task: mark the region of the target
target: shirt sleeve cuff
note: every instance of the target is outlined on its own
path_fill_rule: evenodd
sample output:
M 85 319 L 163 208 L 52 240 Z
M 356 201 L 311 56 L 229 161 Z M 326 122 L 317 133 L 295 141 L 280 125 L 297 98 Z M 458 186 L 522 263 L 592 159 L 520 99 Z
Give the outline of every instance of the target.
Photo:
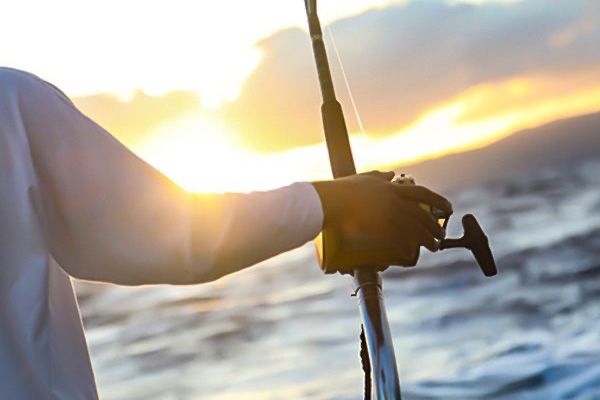
M 303 218 L 304 230 L 307 234 L 306 241 L 312 240 L 321 232 L 324 219 L 323 207 L 319 196 L 314 186 L 308 182 L 297 182 L 290 186 L 297 192 L 296 195 L 298 200 L 304 207 Z

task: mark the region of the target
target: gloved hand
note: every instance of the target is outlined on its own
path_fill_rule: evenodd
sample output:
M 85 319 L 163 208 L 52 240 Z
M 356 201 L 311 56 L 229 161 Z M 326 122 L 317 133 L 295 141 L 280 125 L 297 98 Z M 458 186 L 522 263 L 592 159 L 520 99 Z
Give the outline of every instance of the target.
M 400 250 L 405 249 L 407 254 L 413 251 L 415 243 L 436 252 L 439 248 L 439 241 L 445 237 L 445 231 L 432 216 L 418 205 L 419 202 L 425 203 L 451 214 L 452 204 L 443 197 L 422 186 L 392 184 L 395 173 L 374 171 L 334 180 L 313 182 L 322 202 L 324 214 L 324 228 L 335 226 L 347 232 L 356 232 L 376 238 L 383 244 Z

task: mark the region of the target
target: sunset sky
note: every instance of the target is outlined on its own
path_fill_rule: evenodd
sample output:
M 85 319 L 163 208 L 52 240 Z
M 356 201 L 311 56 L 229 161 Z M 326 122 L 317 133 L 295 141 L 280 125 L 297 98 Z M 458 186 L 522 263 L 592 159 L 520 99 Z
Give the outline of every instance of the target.
M 131 149 L 188 190 L 215 191 L 266 189 L 294 181 L 330 177 L 326 150 L 323 144 L 318 86 L 302 0 L 223 0 L 211 2 L 106 1 L 93 3 L 65 0 L 42 3 L 25 0 L 4 5 L 0 33 L 3 37 L 0 65 L 27 70 L 57 85 L 73 98 L 78 106 Z M 330 37 L 327 42 L 337 92 L 347 118 L 359 171 L 394 166 L 489 144 L 517 130 L 558 119 L 600 110 L 600 2 L 593 0 L 521 0 L 505 1 L 417 0 L 405 1 L 359 0 L 347 1 L 319 0 L 321 21 L 330 28 L 366 133 L 360 132 Z

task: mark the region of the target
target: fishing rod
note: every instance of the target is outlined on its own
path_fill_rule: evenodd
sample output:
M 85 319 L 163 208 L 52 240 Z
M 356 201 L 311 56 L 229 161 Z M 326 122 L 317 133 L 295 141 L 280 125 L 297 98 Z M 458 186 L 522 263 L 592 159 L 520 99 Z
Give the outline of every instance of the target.
M 321 267 L 325 273 L 336 273 L 350 270 L 353 277 L 354 295 L 357 297 L 362 320 L 361 345 L 361 357 L 365 378 L 365 399 L 371 399 L 371 378 L 374 382 L 375 396 L 376 400 L 401 400 L 401 389 L 391 333 L 383 298 L 380 272 L 390 265 L 407 266 L 415 265 L 419 256 L 419 247 L 417 246 L 412 256 L 405 259 L 399 259 L 396 253 L 387 249 L 373 249 L 366 251 L 355 247 L 334 227 L 324 229 L 318 240 Z M 336 97 L 316 4 L 316 0 L 304 0 L 307 16 L 309 30 L 323 102 L 321 108 L 323 126 L 332 173 L 335 179 L 356 174 L 356 170 L 343 111 Z M 486 276 L 493 276 L 498 272 L 486 236 L 474 216 L 468 213 L 462 220 L 465 235 L 458 239 L 444 239 L 441 243 L 440 249 L 465 248 L 472 252 L 481 269 Z M 426 204 L 419 204 L 425 209 L 445 228 L 451 216 Z M 414 178 L 402 175 L 394 182 L 405 185 L 415 185 Z

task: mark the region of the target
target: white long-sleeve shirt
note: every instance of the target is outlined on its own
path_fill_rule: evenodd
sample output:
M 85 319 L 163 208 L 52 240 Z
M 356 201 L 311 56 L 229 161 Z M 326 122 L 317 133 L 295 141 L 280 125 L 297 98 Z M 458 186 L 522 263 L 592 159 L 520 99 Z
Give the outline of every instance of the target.
M 38 400 L 49 399 L 97 399 L 97 394 L 78 308 L 69 275 L 77 278 L 131 285 L 164 283 L 191 284 L 212 280 L 301 245 L 315 237 L 321 229 L 323 217 L 320 200 L 311 183 L 297 183 L 273 191 L 222 195 L 195 195 L 185 192 L 132 153 L 98 125 L 78 111 L 67 97 L 52 85 L 28 73 L 0 67 L 0 399 Z

